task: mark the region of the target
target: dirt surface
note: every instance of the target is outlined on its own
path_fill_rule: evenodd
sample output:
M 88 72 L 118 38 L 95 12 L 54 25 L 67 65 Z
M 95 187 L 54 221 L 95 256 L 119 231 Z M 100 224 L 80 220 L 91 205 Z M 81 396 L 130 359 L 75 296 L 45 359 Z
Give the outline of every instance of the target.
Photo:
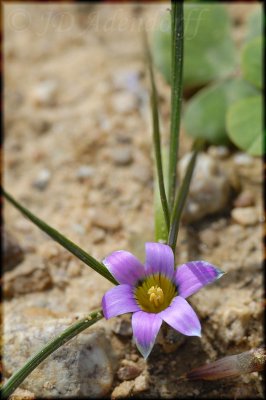
M 166 6 L 100 5 L 5 4 L 5 37 L 4 46 L 5 102 L 4 187 L 16 198 L 37 215 L 100 260 L 113 251 L 125 248 L 144 260 L 144 241 L 153 241 L 153 177 L 151 128 L 149 102 L 149 89 L 141 42 L 141 19 L 145 18 L 150 24 L 150 32 Z M 262 378 L 257 372 L 237 378 L 211 382 L 189 382 L 177 383 L 176 378 L 193 368 L 226 355 L 239 353 L 262 345 L 262 167 L 261 160 L 249 157 L 237 159 L 235 152 L 230 151 L 226 157 L 215 157 L 219 167 L 226 171 L 232 187 L 231 197 L 226 208 L 220 212 L 189 225 L 181 226 L 176 257 L 178 263 L 201 258 L 220 267 L 226 274 L 222 279 L 192 296 L 191 302 L 202 323 L 203 338 L 171 339 L 171 332 L 163 331 L 149 358 L 141 367 L 146 369 L 144 383 L 139 380 L 133 396 L 141 398 L 160 397 L 167 398 L 191 396 L 229 398 L 262 397 Z M 4 275 L 4 318 L 8 319 L 15 313 L 30 319 L 35 318 L 31 310 L 45 310 L 57 316 L 72 316 L 88 312 L 100 306 L 102 296 L 111 284 L 72 256 L 40 231 L 5 201 L 4 216 L 6 229 L 16 238 L 24 254 L 24 260 Z M 165 135 L 169 126 L 170 90 L 158 72 L 156 76 L 160 94 L 163 126 Z M 132 379 L 124 376 L 120 368 L 107 395 L 115 397 L 132 395 Z M 124 354 L 121 364 L 127 360 L 142 363 L 141 357 L 131 340 L 131 335 L 118 338 Z M 234 208 L 251 208 L 250 213 L 258 216 L 247 222 L 231 212 Z M 251 8 L 246 7 L 242 14 L 237 9 L 231 9 L 232 17 L 238 14 L 237 41 L 241 35 L 241 24 Z M 190 139 L 181 132 L 181 156 L 190 149 Z M 117 318 L 117 322 L 128 321 L 126 316 Z

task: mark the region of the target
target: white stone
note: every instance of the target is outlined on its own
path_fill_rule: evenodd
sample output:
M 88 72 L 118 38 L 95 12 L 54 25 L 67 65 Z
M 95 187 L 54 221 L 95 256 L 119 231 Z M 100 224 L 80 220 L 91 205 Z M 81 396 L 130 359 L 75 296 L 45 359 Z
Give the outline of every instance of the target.
M 237 208 L 234 208 L 231 213 L 232 218 L 238 223 L 241 225 L 245 226 L 254 225 L 259 222 L 259 215 L 258 210 L 254 207 L 241 207 Z
M 40 190 L 44 190 L 47 186 L 51 178 L 51 171 L 45 168 L 41 170 L 40 170 L 36 178 L 33 183 L 33 186 Z
M 48 79 L 50 80 L 44 80 L 34 87 L 31 93 L 31 99 L 34 105 L 37 106 L 51 106 L 55 104 L 55 100 L 58 86 L 56 81 L 52 80 Z
M 126 166 L 131 164 L 133 160 L 133 155 L 132 148 L 129 146 L 123 145 L 125 146 L 118 146 L 112 149 L 111 153 L 111 157 L 114 164 L 114 165 L 119 166 Z
M 218 158 L 223 159 L 228 157 L 230 153 L 228 147 L 224 146 L 210 146 L 208 149 L 208 154 L 212 156 L 214 158 Z
M 93 167 L 85 165 L 83 165 L 79 167 L 76 173 L 77 178 L 81 180 L 91 177 L 95 175 L 95 169 Z
M 234 157 L 233 159 L 235 164 L 243 166 L 248 166 L 252 164 L 253 162 L 253 158 L 249 155 L 245 153 L 237 153 Z
M 112 96 L 112 106 L 115 112 L 120 113 L 126 114 L 132 112 L 136 107 L 136 102 L 135 97 L 130 93 L 126 92 L 122 91 L 124 92 L 118 92 L 113 95 Z
M 216 161 L 210 156 L 204 153 L 199 153 L 197 159 L 192 178 L 188 199 L 184 209 L 183 218 L 186 222 L 192 222 L 200 219 L 205 216 L 222 210 L 226 205 L 229 199 L 230 187 L 229 181 L 227 176 L 219 167 Z M 179 178 L 179 182 L 181 183 L 186 171 L 187 166 L 191 157 L 191 153 L 188 153 L 180 160 L 178 168 Z

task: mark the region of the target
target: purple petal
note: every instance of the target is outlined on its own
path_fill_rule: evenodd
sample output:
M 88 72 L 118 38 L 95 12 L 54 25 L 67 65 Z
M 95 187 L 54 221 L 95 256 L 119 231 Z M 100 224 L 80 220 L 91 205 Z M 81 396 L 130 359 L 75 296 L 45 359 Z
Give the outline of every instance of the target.
M 148 242 L 145 246 L 146 248 L 146 261 L 145 266 L 148 274 L 155 273 L 162 273 L 172 279 L 174 272 L 174 257 L 173 252 L 170 246 L 164 244 Z
M 134 294 L 132 286 L 123 284 L 125 285 L 119 285 L 107 291 L 103 297 L 102 302 L 103 313 L 105 318 L 108 319 L 115 316 L 130 312 L 135 312 L 140 310 L 140 309 L 135 299 Z
M 189 304 L 183 297 L 178 296 L 174 298 L 170 306 L 166 309 L 158 314 L 163 320 L 175 329 L 181 333 L 188 336 L 201 336 L 201 326 L 198 318 L 196 314 L 192 308 Z
M 144 267 L 136 257 L 129 252 L 123 250 L 114 252 L 104 259 L 103 262 L 104 264 L 119 283 L 124 284 L 134 285 L 137 281 L 143 277 L 145 273 Z
M 219 269 L 205 261 L 195 261 L 184 264 L 177 268 L 175 280 L 178 288 L 178 294 L 185 298 L 193 294 L 206 285 L 211 283 L 222 276 L 224 273 Z
M 140 352 L 146 360 L 152 349 L 156 339 L 158 333 L 162 323 L 162 319 L 159 316 L 159 314 L 148 313 L 141 311 L 132 314 L 132 326 L 134 338 L 137 346 Z

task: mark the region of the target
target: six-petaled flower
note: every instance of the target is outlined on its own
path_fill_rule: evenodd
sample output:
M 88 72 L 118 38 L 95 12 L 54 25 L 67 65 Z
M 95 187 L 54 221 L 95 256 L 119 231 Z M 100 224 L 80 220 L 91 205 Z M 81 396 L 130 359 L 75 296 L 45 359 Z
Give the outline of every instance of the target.
M 186 299 L 204 286 L 214 281 L 224 275 L 221 270 L 205 261 L 193 261 L 184 264 L 175 269 L 173 252 L 170 246 L 158 243 L 148 242 L 146 246 L 146 261 L 144 266 L 134 255 L 126 251 L 116 251 L 102 261 L 119 283 L 119 285 L 111 289 L 103 296 L 102 303 L 103 312 L 106 319 L 126 313 L 132 312 L 132 326 L 134 339 L 139 350 L 146 359 L 150 353 L 162 323 L 164 321 L 182 334 L 189 336 L 201 336 L 201 327 L 198 317 Z

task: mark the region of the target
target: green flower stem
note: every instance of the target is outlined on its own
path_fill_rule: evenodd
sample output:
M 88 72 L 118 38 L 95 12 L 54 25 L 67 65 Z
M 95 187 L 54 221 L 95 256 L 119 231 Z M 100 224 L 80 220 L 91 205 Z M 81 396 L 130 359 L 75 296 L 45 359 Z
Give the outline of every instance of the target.
M 172 34 L 171 38 L 172 44 L 172 60 L 171 83 L 171 122 L 170 135 L 169 158 L 169 191 L 168 196 L 170 213 L 172 213 L 176 190 L 177 181 L 176 172 L 178 158 L 179 136 L 181 113 L 182 90 L 183 84 L 182 80 L 183 76 L 183 50 L 184 32 L 183 9 L 183 2 L 172 1 L 171 2 L 171 30 Z
M 159 190 L 158 179 L 156 179 L 154 187 L 154 212 L 155 234 L 155 240 L 156 242 L 160 242 L 167 243 L 168 236 L 169 232 L 166 226 L 163 210 L 162 209 L 160 195 Z M 167 175 L 168 167 L 168 148 L 164 145 L 161 150 L 162 150 L 163 174 L 164 172 L 165 181 L 166 186 L 168 183 L 167 179 L 168 179 Z
M 182 213 L 186 200 L 189 190 L 191 180 L 195 165 L 198 152 L 197 148 L 193 153 L 190 160 L 184 177 L 181 185 L 174 205 L 173 212 L 171 218 L 170 233 L 169 231 L 168 243 L 171 247 L 175 255 L 176 244 L 179 227 L 181 217 Z
M 59 335 L 46 344 L 45 346 L 29 359 L 23 367 L 13 374 L 1 390 L 2 398 L 6 398 L 10 396 L 15 390 L 27 377 L 35 368 L 51 354 L 81 332 L 94 324 L 98 321 L 103 317 L 102 310 L 97 310 L 92 312 L 86 317 L 75 323 L 69 327 Z
M 105 266 L 90 255 L 74 243 L 68 239 L 56 230 L 50 226 L 33 214 L 28 210 L 20 204 L 9 194 L 2 189 L 3 193 L 7 200 L 15 206 L 18 210 L 32 221 L 36 225 L 43 231 L 74 255 L 97 272 L 104 277 L 114 284 L 118 284 L 117 282 Z
M 166 194 L 164 182 L 163 170 L 162 161 L 161 151 L 160 134 L 159 120 L 158 105 L 158 99 L 156 87 L 155 82 L 152 62 L 152 58 L 148 44 L 147 37 L 144 33 L 144 43 L 147 56 L 151 85 L 151 105 L 152 111 L 153 133 L 153 140 L 155 155 L 156 164 L 158 181 L 160 197 L 166 225 L 167 229 L 167 232 L 169 232 L 170 222 L 170 218 L 167 199 Z

